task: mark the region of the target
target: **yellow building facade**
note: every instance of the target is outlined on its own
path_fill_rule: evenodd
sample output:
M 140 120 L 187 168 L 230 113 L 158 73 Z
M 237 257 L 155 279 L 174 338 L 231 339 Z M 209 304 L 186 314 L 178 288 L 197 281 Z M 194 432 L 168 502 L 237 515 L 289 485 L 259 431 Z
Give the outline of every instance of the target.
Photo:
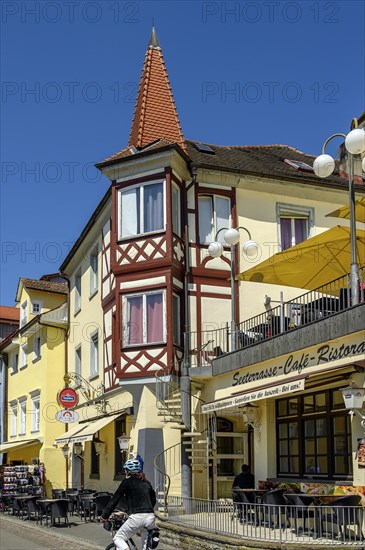
M 66 337 L 68 326 L 67 283 L 44 280 L 20 279 L 16 298 L 20 312 L 20 329 L 1 342 L 1 352 L 7 363 L 6 386 L 7 390 L 6 401 L 7 406 L 5 419 L 6 427 L 4 442 L 1 446 L 1 451 L 6 454 L 5 463 L 9 465 L 30 465 L 43 464 L 46 470 L 45 489 L 47 494 L 51 496 L 51 490 L 65 486 L 66 476 L 65 459 L 53 445 L 54 439 L 64 431 L 64 426 L 54 417 L 60 408 L 57 402 L 57 393 L 63 387 L 66 361 Z

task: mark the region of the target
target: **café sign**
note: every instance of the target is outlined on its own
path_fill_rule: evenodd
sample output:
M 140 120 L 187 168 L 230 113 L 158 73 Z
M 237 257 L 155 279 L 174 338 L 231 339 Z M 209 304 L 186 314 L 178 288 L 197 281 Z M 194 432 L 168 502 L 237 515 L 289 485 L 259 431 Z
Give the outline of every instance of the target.
M 293 353 L 284 357 L 280 362 L 260 369 L 245 369 L 234 373 L 231 382 L 231 387 L 240 387 L 252 384 L 250 383 L 281 377 L 300 375 L 306 372 L 309 368 L 319 366 L 329 365 L 335 361 L 350 359 L 356 357 L 365 353 L 365 340 L 355 341 L 339 343 L 334 341 L 328 343 L 322 344 L 316 348 L 309 348 L 306 352 L 302 352 Z
M 256 401 L 273 397 L 276 397 L 288 393 L 304 390 L 305 382 L 305 378 L 291 382 L 263 389 L 242 394 L 235 395 L 209 403 L 202 405 L 202 412 L 206 413 L 243 405 Z

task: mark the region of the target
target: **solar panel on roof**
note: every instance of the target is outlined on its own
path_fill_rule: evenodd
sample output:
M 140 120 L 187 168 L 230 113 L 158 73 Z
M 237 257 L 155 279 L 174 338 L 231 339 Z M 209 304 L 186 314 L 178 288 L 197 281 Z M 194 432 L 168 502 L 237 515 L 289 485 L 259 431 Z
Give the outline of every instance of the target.
M 212 154 L 215 154 L 215 151 L 209 146 L 205 144 L 201 143 L 194 143 L 195 148 L 201 152 Z

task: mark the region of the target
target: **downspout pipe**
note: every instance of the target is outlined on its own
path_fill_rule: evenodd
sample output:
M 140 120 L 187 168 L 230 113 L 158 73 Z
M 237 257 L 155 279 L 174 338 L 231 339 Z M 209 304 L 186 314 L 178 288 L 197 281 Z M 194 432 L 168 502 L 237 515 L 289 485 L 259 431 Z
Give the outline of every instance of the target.
M 181 397 L 181 407 L 183 424 L 187 432 L 191 432 L 191 389 L 190 368 L 191 364 L 190 353 L 190 309 L 189 296 L 190 262 L 189 237 L 188 214 L 187 210 L 188 194 L 189 189 L 196 183 L 196 174 L 192 172 L 192 180 L 185 190 L 184 204 L 185 210 L 185 263 L 184 286 L 184 309 L 185 319 L 184 342 L 184 358 L 182 368 L 180 381 Z M 181 466 L 182 470 L 181 481 L 182 485 L 181 489 L 182 497 L 188 498 L 192 498 L 192 471 L 191 462 L 186 448 L 187 438 L 184 438 L 182 431 L 181 444 Z

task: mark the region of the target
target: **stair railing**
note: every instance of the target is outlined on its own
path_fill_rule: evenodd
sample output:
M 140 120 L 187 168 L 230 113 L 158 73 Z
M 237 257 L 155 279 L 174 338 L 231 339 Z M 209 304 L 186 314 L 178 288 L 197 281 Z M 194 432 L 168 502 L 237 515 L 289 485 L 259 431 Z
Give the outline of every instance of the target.
M 155 487 L 156 497 L 159 504 L 163 505 L 165 515 L 167 512 L 167 499 L 171 484 L 171 478 L 176 477 L 181 474 L 181 442 L 176 443 L 155 456 L 154 462 L 155 482 Z M 168 475 L 167 471 L 171 472 Z M 161 500 L 161 493 L 163 497 Z

